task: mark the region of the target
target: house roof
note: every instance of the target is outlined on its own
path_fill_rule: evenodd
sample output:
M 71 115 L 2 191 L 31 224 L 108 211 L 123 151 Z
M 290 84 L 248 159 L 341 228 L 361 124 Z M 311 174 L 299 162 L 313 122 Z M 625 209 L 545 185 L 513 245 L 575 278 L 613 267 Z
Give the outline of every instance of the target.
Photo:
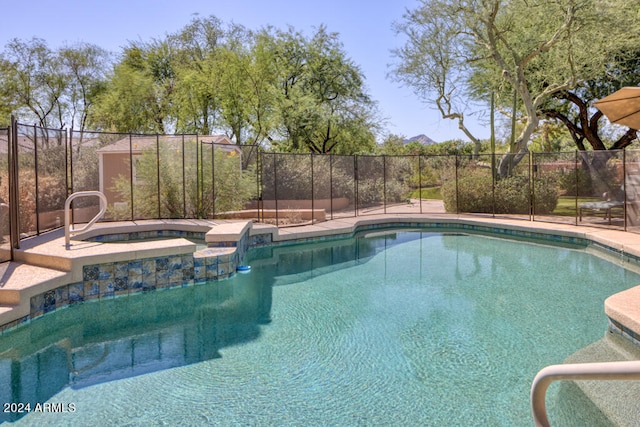
M 165 144 L 169 143 L 177 146 L 183 142 L 183 135 L 176 136 L 162 136 L 158 137 L 154 136 L 127 136 L 111 144 L 97 150 L 98 153 L 130 153 L 139 153 L 146 149 L 154 149 L 158 141 Z M 202 143 L 209 143 L 220 144 L 222 149 L 226 151 L 237 151 L 240 149 L 225 135 L 212 135 L 210 136 L 199 136 L 198 141 Z M 191 135 L 187 137 L 191 140 L 195 137 Z M 224 147 L 225 145 L 230 147 Z

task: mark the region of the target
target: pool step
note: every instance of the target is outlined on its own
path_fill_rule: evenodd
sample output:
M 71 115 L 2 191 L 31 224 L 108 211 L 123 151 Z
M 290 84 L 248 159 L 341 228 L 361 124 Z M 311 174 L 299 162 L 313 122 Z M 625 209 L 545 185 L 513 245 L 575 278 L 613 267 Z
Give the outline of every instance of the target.
M 11 262 L 3 264 L 0 279 L 0 306 L 15 306 L 26 303 L 26 307 L 28 310 L 30 297 L 56 287 L 62 286 L 66 283 L 68 274 L 67 272 L 15 262 Z
M 583 380 L 574 382 L 582 391 L 615 426 L 637 426 L 640 419 L 640 408 L 637 403 L 640 399 L 640 381 L 611 380 L 611 381 Z M 608 332 L 603 338 L 578 351 L 565 360 L 565 363 L 583 363 L 640 360 L 640 348 L 630 342 L 619 335 Z

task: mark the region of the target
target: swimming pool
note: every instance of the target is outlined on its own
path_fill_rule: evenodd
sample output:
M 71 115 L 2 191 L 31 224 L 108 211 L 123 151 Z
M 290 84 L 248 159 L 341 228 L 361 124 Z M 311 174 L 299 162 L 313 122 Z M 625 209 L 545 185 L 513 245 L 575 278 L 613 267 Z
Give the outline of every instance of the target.
M 50 403 L 49 409 L 67 409 L 67 413 L 31 412 L 15 424 L 144 425 L 148 424 L 297 425 L 530 425 L 529 390 L 532 378 L 544 366 L 561 362 L 569 355 L 604 336 L 607 325 L 602 303 L 607 296 L 640 283 L 640 276 L 579 249 L 553 247 L 470 234 L 448 234 L 419 231 L 389 231 L 365 234 L 358 238 L 305 245 L 252 249 L 247 256 L 253 272 L 213 283 L 89 302 L 51 313 L 0 338 L 0 402 Z M 598 422 L 598 411 L 586 405 L 569 414 L 566 403 L 581 399 L 568 385 L 551 388 L 547 399 L 552 423 L 582 415 L 593 425 Z M 19 414 L 2 412 L 0 421 L 20 418 Z

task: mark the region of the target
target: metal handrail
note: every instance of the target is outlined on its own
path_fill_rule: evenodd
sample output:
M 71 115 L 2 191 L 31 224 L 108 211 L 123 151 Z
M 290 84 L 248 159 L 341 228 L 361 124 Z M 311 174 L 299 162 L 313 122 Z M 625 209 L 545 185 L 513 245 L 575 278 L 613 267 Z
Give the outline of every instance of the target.
M 66 199 L 64 211 L 65 211 L 65 247 L 68 249 L 70 245 L 70 238 L 72 233 L 75 234 L 84 231 L 88 229 L 103 216 L 107 208 L 107 200 L 105 195 L 99 191 L 81 191 L 72 194 Z M 86 224 L 82 228 L 74 229 L 71 223 L 70 212 L 70 206 L 72 201 L 76 198 L 85 196 L 98 196 L 100 200 L 100 211 Z
M 552 382 L 558 380 L 636 380 L 640 379 L 640 361 L 618 361 L 616 362 L 585 363 L 553 365 L 548 366 L 539 371 L 533 381 L 531 391 L 531 407 L 534 420 L 536 426 L 546 427 L 550 426 L 547 415 L 546 409 L 545 398 L 547 389 Z

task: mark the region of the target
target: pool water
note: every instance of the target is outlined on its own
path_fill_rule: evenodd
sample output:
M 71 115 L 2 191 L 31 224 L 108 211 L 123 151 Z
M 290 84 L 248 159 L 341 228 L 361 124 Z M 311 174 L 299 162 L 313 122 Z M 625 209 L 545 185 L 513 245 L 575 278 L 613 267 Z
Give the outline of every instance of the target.
M 17 420 L 16 425 L 373 425 L 532 425 L 528 395 L 533 376 L 546 365 L 560 363 L 573 352 L 603 337 L 608 326 L 602 303 L 607 296 L 640 283 L 639 275 L 579 249 L 561 248 L 473 235 L 404 231 L 373 234 L 343 241 L 250 250 L 245 261 L 253 270 L 224 281 L 81 304 L 50 314 L 0 338 L 0 402 L 52 403 L 56 409 L 73 403 L 74 412 L 58 413 L 0 414 L 0 421 Z M 606 425 L 606 420 L 570 385 L 552 385 L 546 399 L 553 425 Z

